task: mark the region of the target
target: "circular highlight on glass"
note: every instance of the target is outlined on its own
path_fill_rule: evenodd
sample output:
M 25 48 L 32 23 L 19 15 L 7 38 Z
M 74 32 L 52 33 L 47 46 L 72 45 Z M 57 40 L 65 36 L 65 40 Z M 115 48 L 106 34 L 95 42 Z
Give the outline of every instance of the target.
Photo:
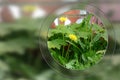
M 108 42 L 108 36 L 107 31 L 104 24 L 102 22 L 98 17 L 91 13 L 86 10 L 71 10 L 66 12 L 65 12 L 61 15 L 55 19 L 50 28 L 48 32 L 48 39 L 47 43 L 48 45 L 48 49 L 51 55 L 57 63 L 58 63 L 62 66 L 67 69 L 74 70 L 84 70 L 96 64 L 102 59 L 105 54 L 107 48 Z

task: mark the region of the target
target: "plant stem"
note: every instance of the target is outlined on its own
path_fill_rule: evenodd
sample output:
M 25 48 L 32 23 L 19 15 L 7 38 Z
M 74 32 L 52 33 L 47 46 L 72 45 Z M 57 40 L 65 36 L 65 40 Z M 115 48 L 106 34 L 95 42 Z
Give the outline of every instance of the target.
M 91 33 L 90 40 L 90 50 L 91 52 L 91 48 L 92 36 L 92 24 L 90 28 Z
M 64 55 L 64 47 L 63 45 L 62 52 L 62 58 Z M 63 36 L 63 41 L 64 39 L 64 34 L 62 34 Z
M 67 41 L 67 42 L 77 48 L 80 52 L 81 54 L 82 52 L 78 46 L 73 43 L 69 41 Z
M 70 44 L 68 44 L 68 47 L 66 52 L 66 56 L 68 59 L 68 53 L 69 55 L 68 51 L 69 53 Z

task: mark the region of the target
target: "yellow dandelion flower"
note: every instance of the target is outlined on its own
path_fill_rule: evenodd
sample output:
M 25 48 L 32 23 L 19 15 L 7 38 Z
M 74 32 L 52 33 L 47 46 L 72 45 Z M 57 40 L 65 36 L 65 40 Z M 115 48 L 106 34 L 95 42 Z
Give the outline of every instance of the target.
M 73 34 L 70 34 L 69 37 L 70 39 L 76 42 L 77 40 L 77 36 Z
M 58 19 L 62 22 L 65 22 L 67 19 L 67 17 L 61 17 Z

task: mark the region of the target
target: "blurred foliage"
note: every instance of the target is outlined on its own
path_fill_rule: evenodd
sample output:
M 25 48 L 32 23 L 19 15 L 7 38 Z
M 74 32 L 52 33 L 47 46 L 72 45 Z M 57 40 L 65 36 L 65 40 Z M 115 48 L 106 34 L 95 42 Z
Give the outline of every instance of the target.
M 29 79 L 33 78 L 34 75 L 42 71 L 44 64 L 42 63 L 41 56 L 39 49 L 38 40 L 39 36 L 39 32 L 41 21 L 41 19 L 38 19 L 34 20 L 30 18 L 23 18 L 25 19 L 18 20 L 14 22 L 9 23 L 5 23 L 5 22 L 0 23 L 0 67 L 1 67 L 0 71 L 1 75 L 0 80 L 8 80 L 3 77 L 6 76 L 6 71 L 9 76 L 15 78 L 15 80 L 17 80 L 17 78 L 21 77 L 25 78 L 24 77 Z M 25 79 L 20 79 L 23 80 Z M 10 78 L 8 79 L 10 80 Z M 11 80 L 13 80 L 12 78 Z

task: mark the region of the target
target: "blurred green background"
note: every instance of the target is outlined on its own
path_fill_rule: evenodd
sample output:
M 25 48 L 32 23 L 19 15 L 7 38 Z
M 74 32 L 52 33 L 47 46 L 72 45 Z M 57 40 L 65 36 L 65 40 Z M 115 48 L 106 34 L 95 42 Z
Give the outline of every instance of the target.
M 6 8 L 4 8 L 3 12 L 6 12 L 4 13 L 0 12 L 2 19 L 0 23 L 0 80 L 119 80 L 120 76 L 120 54 L 119 56 L 120 50 L 120 45 L 119 47 L 120 41 L 120 19 L 118 14 L 120 14 L 119 10 L 114 10 L 119 7 L 110 8 L 111 11 L 109 11 L 109 8 L 107 10 L 106 7 L 110 7 L 108 6 L 111 4 L 107 5 L 104 3 L 100 5 L 102 5 L 104 4 L 107 6 L 104 8 L 103 6 L 103 11 L 107 11 L 108 10 L 109 12 L 108 17 L 111 19 L 113 27 L 115 31 L 116 37 L 111 39 L 114 43 L 116 40 L 116 49 L 114 52 L 114 56 L 113 54 L 109 54 L 105 56 L 103 60 L 94 68 L 93 68 L 90 70 L 80 74 L 79 78 L 75 79 L 76 78 L 69 79 L 71 78 L 64 77 L 57 73 L 49 67 L 43 59 L 41 55 L 39 44 L 39 40 L 40 34 L 39 35 L 40 26 L 44 18 L 33 19 L 28 16 L 33 8 L 32 9 L 30 8 L 29 7 L 28 12 L 25 12 L 20 19 L 16 20 L 13 19 L 7 11 L 10 11 Z M 48 14 L 50 14 L 49 8 L 52 10 L 54 10 L 57 8 L 49 7 L 47 10 L 45 5 L 45 7 L 42 8 L 45 9 L 49 12 Z M 114 15 L 116 15 L 119 17 L 114 17 Z M 119 6 L 120 7 L 118 3 L 117 6 Z M 115 14 L 112 13 L 114 12 Z M 113 15 L 112 17 L 110 16 Z

